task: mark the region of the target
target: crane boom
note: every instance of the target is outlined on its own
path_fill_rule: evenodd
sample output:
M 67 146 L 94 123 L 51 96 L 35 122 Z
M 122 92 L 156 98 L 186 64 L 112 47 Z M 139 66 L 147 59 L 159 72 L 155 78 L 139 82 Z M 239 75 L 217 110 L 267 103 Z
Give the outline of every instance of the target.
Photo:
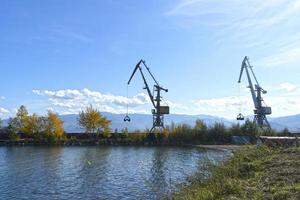
M 256 97 L 255 90 L 249 73 L 248 66 L 250 66 L 249 64 L 248 57 L 246 56 L 243 61 L 242 63 L 240 75 L 238 82 L 239 84 L 241 81 L 242 76 L 244 69 L 245 69 L 247 77 L 250 90 L 252 98 L 255 108 L 257 108 L 258 107 Z
M 140 68 L 140 64 L 142 61 L 141 59 L 136 65 L 136 67 L 135 67 L 133 72 L 128 82 L 126 83 L 129 85 L 138 68 Z
M 154 107 L 155 107 L 155 104 L 154 99 L 149 87 L 145 77 L 143 73 L 142 68 L 140 66 L 141 63 L 145 61 L 141 60 L 137 63 L 137 64 L 127 84 L 129 85 L 131 81 L 137 70 L 138 68 L 140 72 L 144 83 L 145 85 L 145 89 L 146 89 L 150 99 Z

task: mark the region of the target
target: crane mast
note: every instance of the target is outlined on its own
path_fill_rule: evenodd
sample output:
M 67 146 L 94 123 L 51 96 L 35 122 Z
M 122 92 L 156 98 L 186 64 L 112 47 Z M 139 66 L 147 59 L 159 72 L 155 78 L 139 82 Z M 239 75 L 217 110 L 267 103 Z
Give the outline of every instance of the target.
M 270 128 L 270 125 L 265 115 L 269 115 L 273 112 L 271 112 L 271 107 L 261 105 L 264 100 L 263 101 L 262 94 L 267 94 L 267 91 L 265 90 L 260 86 L 256 77 L 253 70 L 248 57 L 246 56 L 243 61 L 242 64 L 239 79 L 238 78 L 238 83 L 240 83 L 244 71 L 246 71 L 249 87 L 254 105 L 255 109 L 254 110 L 254 120 L 258 125 L 261 129 L 265 127 Z M 254 86 L 253 83 L 251 79 L 251 73 L 255 81 L 255 82 Z M 249 71 L 250 68 L 250 73 Z
M 164 114 L 169 114 L 169 106 L 162 106 L 161 103 L 162 100 L 161 91 L 168 92 L 168 89 L 166 89 L 160 86 L 155 78 L 151 72 L 149 67 L 146 64 L 144 60 L 140 60 L 136 65 L 134 70 L 127 84 L 130 85 L 131 81 L 137 70 L 139 70 L 143 80 L 145 87 L 142 89 L 146 89 L 147 92 L 149 96 L 151 102 L 154 108 L 155 109 L 152 109 L 153 120 L 153 124 L 151 129 L 150 132 L 151 133 L 153 132 L 155 128 L 159 128 L 160 130 L 165 127 L 164 126 Z M 144 74 L 142 68 L 143 65 L 145 67 L 155 83 L 153 87 L 153 94 L 152 94 Z

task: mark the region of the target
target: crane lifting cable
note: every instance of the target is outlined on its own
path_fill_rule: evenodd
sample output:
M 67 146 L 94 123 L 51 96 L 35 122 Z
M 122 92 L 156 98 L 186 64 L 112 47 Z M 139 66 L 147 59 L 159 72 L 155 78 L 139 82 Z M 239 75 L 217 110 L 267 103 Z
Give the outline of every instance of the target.
M 127 86 L 127 106 L 126 104 L 127 108 L 126 115 L 124 118 L 124 122 L 130 122 L 131 120 L 129 116 L 128 108 L 129 104 L 128 106 L 129 102 L 128 93 L 128 84 Z
M 244 120 L 244 117 L 242 113 L 242 108 L 241 97 L 240 93 L 241 85 L 242 84 L 238 83 L 238 94 L 239 108 L 239 114 L 238 114 L 236 119 L 242 121 Z

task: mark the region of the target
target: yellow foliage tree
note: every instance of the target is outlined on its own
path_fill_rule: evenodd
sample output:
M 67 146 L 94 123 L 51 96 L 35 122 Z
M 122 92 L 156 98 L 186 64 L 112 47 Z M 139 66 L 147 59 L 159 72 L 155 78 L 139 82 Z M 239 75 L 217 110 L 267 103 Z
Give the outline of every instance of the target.
M 31 135 L 35 135 L 41 133 L 43 130 L 43 126 L 44 122 L 43 118 L 42 118 L 35 114 L 34 114 L 30 116 L 27 116 L 24 122 L 22 129 L 23 132 L 28 134 Z
M 52 136 L 54 136 L 56 138 L 62 138 L 64 134 L 63 121 L 59 118 L 58 114 L 55 113 L 51 111 L 48 111 L 47 120 L 46 132 Z
M 109 136 L 111 131 L 110 128 L 111 121 L 102 116 L 100 112 L 95 108 L 91 107 L 93 106 L 91 105 L 79 113 L 79 117 L 78 122 L 81 127 L 86 129 L 86 132 L 90 134 L 101 133 L 105 134 L 103 135 L 105 136 Z

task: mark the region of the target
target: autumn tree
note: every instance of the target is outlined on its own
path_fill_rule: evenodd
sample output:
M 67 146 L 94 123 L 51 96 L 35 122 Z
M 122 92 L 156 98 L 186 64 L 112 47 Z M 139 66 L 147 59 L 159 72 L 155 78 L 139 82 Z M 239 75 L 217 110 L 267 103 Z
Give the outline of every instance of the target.
M 203 120 L 199 119 L 198 118 L 195 122 L 195 124 L 194 129 L 198 131 L 205 130 L 207 130 L 207 126 Z
M 86 129 L 86 132 L 90 134 L 101 133 L 102 133 L 106 136 L 108 136 L 110 133 L 110 127 L 111 121 L 102 116 L 100 112 L 95 108 L 91 107 L 93 106 L 91 105 L 79 113 L 79 115 L 78 122 L 81 127 Z
M 28 137 L 32 137 L 38 140 L 42 140 L 46 138 L 57 139 L 61 139 L 64 134 L 63 122 L 60 119 L 57 114 L 50 111 L 48 112 L 47 116 L 39 116 L 36 114 L 29 115 L 27 110 L 25 106 L 22 105 L 18 110 L 16 116 L 16 117 L 10 119 L 8 125 L 8 129 L 10 134 L 14 137 L 20 133 L 24 134 Z
M 32 136 L 36 136 L 35 135 L 43 132 L 45 128 L 45 118 L 37 115 L 38 114 L 33 114 L 27 117 L 29 118 L 26 119 L 26 123 L 23 129 L 24 133 L 26 133 Z
M 62 138 L 62 137 L 64 134 L 63 121 L 59 118 L 58 114 L 55 113 L 51 111 L 48 111 L 46 125 L 46 133 L 51 136 L 57 138 Z

